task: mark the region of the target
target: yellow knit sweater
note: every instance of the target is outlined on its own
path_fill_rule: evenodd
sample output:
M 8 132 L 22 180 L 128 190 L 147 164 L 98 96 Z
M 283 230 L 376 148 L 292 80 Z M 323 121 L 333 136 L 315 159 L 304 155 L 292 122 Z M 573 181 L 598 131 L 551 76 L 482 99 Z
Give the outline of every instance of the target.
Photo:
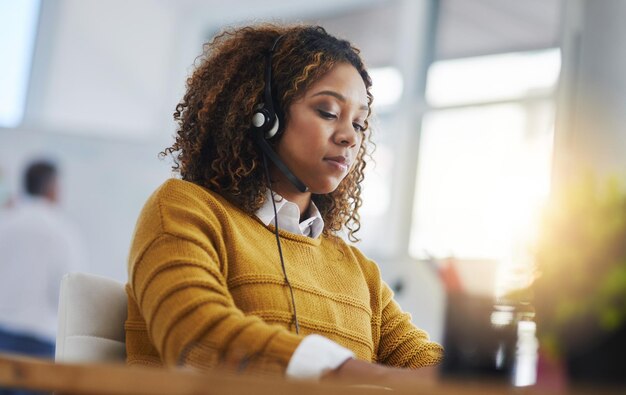
M 301 335 L 294 333 L 291 301 L 281 268 L 272 226 L 265 227 L 256 217 L 248 215 L 217 194 L 189 182 L 173 179 L 165 182 L 148 200 L 139 217 L 129 257 L 128 314 L 126 333 L 127 360 L 129 364 L 168 365 L 183 364 L 203 368 L 222 366 L 284 372 L 292 354 L 304 336 L 314 333 L 320 334 L 352 350 L 359 359 L 400 367 L 418 367 L 435 364 L 442 358 L 442 347 L 429 340 L 427 334 L 411 324 L 409 314 L 402 312 L 388 287 L 381 279 L 378 266 L 339 238 L 322 236 L 315 239 L 280 231 L 282 249 L 288 275 L 294 292 Z

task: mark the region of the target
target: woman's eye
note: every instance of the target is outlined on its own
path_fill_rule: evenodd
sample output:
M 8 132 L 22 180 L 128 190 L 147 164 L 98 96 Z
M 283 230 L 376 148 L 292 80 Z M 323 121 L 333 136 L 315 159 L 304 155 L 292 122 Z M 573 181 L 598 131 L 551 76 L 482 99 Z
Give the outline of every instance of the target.
M 357 123 L 353 123 L 353 128 L 354 126 L 355 131 L 360 132 L 364 132 L 365 130 L 365 126 L 361 125 Z
M 328 119 L 334 119 L 338 117 L 334 114 L 323 110 L 318 110 L 319 113 L 323 118 Z

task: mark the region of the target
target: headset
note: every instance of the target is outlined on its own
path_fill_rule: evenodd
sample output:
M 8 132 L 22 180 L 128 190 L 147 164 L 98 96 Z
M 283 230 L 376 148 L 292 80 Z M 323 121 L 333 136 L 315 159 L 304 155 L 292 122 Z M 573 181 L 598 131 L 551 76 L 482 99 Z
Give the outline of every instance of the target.
M 280 127 L 280 122 L 275 110 L 271 90 L 271 75 L 272 57 L 276 47 L 283 36 L 281 34 L 274 42 L 272 46 L 266 55 L 265 80 L 263 103 L 258 104 L 252 117 L 252 125 L 251 130 L 254 141 L 265 154 L 300 192 L 307 192 L 308 188 L 286 165 L 279 157 L 267 141 L 277 135 Z
M 286 270 L 280 241 L 277 211 L 274 197 L 274 193 L 271 188 L 271 180 L 267 160 L 268 157 L 296 188 L 301 192 L 307 192 L 308 188 L 301 180 L 292 173 L 286 165 L 279 157 L 267 141 L 277 135 L 280 125 L 279 118 L 274 109 L 273 100 L 271 92 L 271 76 L 272 56 L 277 45 L 283 35 L 279 35 L 274 42 L 272 46 L 266 55 L 265 82 L 263 102 L 256 107 L 252 118 L 252 122 L 251 130 L 253 139 L 262 151 L 263 155 L 263 162 L 265 174 L 270 191 L 274 215 L 274 224 L 276 241 L 282 269 L 286 284 L 290 292 L 291 299 L 293 310 L 293 321 L 295 325 L 296 334 L 300 333 L 296 305 L 293 290 L 288 278 Z

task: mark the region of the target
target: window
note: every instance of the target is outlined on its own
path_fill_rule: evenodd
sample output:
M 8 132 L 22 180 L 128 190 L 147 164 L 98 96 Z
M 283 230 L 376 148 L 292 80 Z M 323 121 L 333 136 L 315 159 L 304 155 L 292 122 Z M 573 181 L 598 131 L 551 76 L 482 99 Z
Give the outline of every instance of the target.
M 19 126 L 23 119 L 26 96 L 36 32 L 40 0 L 23 0 L 19 1 L 0 1 L 0 52 L 2 56 L 0 60 L 0 127 L 10 128 Z
M 393 109 L 398 104 L 403 92 L 403 79 L 399 70 L 394 67 L 382 67 L 380 68 L 374 68 L 369 71 L 369 73 L 373 83 L 372 88 L 372 93 L 375 99 L 373 106 L 377 113 L 384 113 Z
M 451 256 L 463 260 L 494 260 L 505 266 L 525 265 L 526 249 L 533 237 L 540 209 L 549 192 L 554 122 L 554 107 L 553 96 L 560 69 L 560 54 L 557 49 L 538 52 L 507 54 L 437 62 L 430 67 L 427 80 L 426 96 L 430 109 L 423 118 L 409 253 L 416 258 Z

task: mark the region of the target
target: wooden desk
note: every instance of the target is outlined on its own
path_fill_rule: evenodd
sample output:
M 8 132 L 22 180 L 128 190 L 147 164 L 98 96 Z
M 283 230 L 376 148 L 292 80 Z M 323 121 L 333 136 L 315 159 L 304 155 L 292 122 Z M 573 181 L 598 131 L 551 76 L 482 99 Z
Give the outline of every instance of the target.
M 319 394 L 338 395 L 375 394 L 450 395 L 454 394 L 473 395 L 522 394 L 546 394 L 531 388 L 516 388 L 490 385 L 486 383 L 429 383 L 421 382 L 393 383 L 394 391 L 382 387 L 362 386 L 349 383 L 318 383 L 254 377 L 221 372 L 213 372 L 201 373 L 190 371 L 150 368 L 128 367 L 124 365 L 106 364 L 76 364 L 54 363 L 53 361 L 0 353 L 0 387 L 8 387 L 55 392 L 66 394 L 151 395 L 168 395 L 179 394 L 183 395 L 216 394 L 287 394 L 308 395 Z M 612 393 L 593 391 L 576 391 L 567 393 L 586 394 Z

